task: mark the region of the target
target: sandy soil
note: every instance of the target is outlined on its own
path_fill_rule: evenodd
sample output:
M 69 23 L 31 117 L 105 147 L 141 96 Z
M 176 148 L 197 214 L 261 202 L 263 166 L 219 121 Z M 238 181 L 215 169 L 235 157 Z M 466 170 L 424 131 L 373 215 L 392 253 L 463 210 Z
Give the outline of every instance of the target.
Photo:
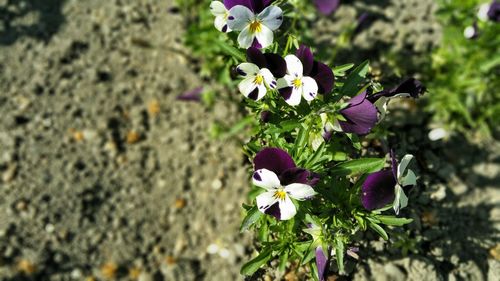
M 0 0 L 0 14 L 5 15 L 0 22 L 0 227 L 0 280 L 240 280 L 239 267 L 253 252 L 251 236 L 238 234 L 241 204 L 248 189 L 248 167 L 237 142 L 210 140 L 208 131 L 215 120 L 230 122 L 239 116 L 237 105 L 219 101 L 211 111 L 198 104 L 175 101 L 177 94 L 204 84 L 194 73 L 181 43 L 184 19 L 171 11 L 173 1 L 135 0 L 98 1 L 50 0 L 41 4 L 35 0 Z M 408 118 L 394 119 L 394 129 L 402 133 L 397 140 L 409 140 L 397 147 L 419 155 L 423 183 L 412 196 L 413 205 L 406 212 L 417 220 L 410 228 L 416 244 L 416 252 L 405 256 L 368 234 L 360 252 L 362 259 L 346 279 L 368 280 L 492 280 L 499 275 L 500 262 L 490 257 L 489 250 L 499 243 L 498 219 L 500 215 L 498 185 L 499 164 L 498 145 L 488 149 L 469 144 L 459 138 L 438 144 L 425 141 L 425 119 L 410 117 L 416 123 L 407 125 Z

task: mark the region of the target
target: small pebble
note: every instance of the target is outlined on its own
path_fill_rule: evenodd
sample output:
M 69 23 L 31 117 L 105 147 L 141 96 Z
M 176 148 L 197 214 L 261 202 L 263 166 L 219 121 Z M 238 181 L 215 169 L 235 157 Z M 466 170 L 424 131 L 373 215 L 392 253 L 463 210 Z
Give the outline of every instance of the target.
M 140 136 L 137 132 L 133 131 L 129 131 L 127 134 L 126 141 L 128 144 L 134 144 L 140 141 Z
M 222 185 L 222 181 L 218 179 L 214 179 L 216 180 L 212 181 L 212 186 L 211 184 L 212 189 L 217 190 L 221 189 L 223 184 Z
M 180 198 L 176 199 L 176 200 L 174 205 L 176 209 L 181 209 L 185 207 L 187 203 L 185 199 L 181 198 Z
M 219 246 L 217 244 L 213 243 L 209 245 L 206 250 L 208 252 L 206 253 L 212 254 L 216 254 L 219 250 Z

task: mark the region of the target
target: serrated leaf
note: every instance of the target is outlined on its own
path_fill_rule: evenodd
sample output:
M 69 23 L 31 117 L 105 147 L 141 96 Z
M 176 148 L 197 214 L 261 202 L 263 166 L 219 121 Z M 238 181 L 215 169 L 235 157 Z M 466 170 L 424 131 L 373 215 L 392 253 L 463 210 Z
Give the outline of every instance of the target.
M 268 248 L 264 250 L 256 257 L 243 265 L 240 271 L 241 274 L 249 276 L 256 272 L 259 268 L 265 264 L 271 259 L 272 255 L 272 248 Z
M 255 206 L 248 210 L 247 214 L 243 220 L 240 228 L 240 232 L 242 232 L 246 230 L 258 220 L 262 216 L 262 212 L 259 211 L 257 207 L 258 206 Z
M 361 158 L 363 159 L 358 159 L 347 161 L 336 165 L 330 170 L 334 175 L 343 176 L 358 174 L 372 173 L 381 170 L 384 166 L 385 162 L 385 158 Z

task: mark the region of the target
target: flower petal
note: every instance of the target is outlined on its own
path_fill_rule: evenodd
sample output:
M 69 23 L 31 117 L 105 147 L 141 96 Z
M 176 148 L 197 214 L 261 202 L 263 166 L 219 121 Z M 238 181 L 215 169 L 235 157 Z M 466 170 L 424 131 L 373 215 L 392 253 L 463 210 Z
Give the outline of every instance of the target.
M 414 78 L 408 78 L 402 82 L 397 86 L 390 90 L 384 90 L 378 93 L 372 95 L 367 98 L 372 102 L 376 102 L 380 97 L 394 97 L 394 96 L 407 94 L 413 98 L 417 98 L 422 95 L 426 92 L 426 88 L 423 83 L 418 80 Z
M 313 67 L 309 76 L 316 80 L 316 81 L 318 85 L 318 92 L 321 94 L 327 94 L 331 92 L 333 88 L 335 78 L 332 69 L 325 64 L 320 62 L 314 61 Z
M 237 70 L 238 74 L 244 77 L 255 77 L 259 72 L 259 67 L 256 65 L 252 63 L 242 63 L 237 66 Z
M 260 68 L 267 68 L 267 63 L 265 55 L 257 48 L 255 47 L 252 47 L 248 48 L 246 53 L 247 61 L 252 63 L 256 65 Z
M 260 187 L 264 188 L 268 190 L 272 190 L 281 186 L 280 181 L 277 175 L 273 172 L 269 170 L 264 168 L 265 169 L 260 169 L 255 171 L 252 177 L 253 184 Z
M 239 5 L 232 7 L 229 11 L 228 24 L 229 28 L 233 30 L 244 30 L 255 17 L 254 13 L 248 8 L 244 6 L 240 5 Z
M 213 15 L 217 17 L 218 16 L 222 16 L 222 17 L 226 14 L 227 10 L 223 3 L 219 1 L 212 1 L 210 4 L 210 10 Z
M 362 204 L 367 210 L 371 210 L 380 208 L 393 201 L 395 196 L 394 191 L 394 187 L 396 184 L 396 180 L 393 175 L 391 170 L 385 170 L 377 172 L 368 175 L 362 186 L 362 191 L 361 198 Z
M 408 169 L 405 175 L 400 178 L 399 181 L 400 185 L 403 187 L 407 187 L 416 185 L 416 176 L 414 172 L 412 170 Z M 405 190 L 406 192 L 406 189 Z
M 311 52 L 310 48 L 304 45 L 301 45 L 298 50 L 297 49 L 296 55 L 299 59 L 301 62 L 303 66 L 303 75 L 307 76 L 311 73 L 313 66 L 314 61 L 312 52 Z
M 333 12 L 337 10 L 340 4 L 340 0 L 314 0 L 314 3 L 318 11 L 324 15 L 328 16 L 329 15 Z
M 394 194 L 395 192 L 395 196 L 393 204 L 393 208 L 397 216 L 399 213 L 400 209 L 405 208 L 408 204 L 408 198 L 404 192 L 403 188 L 399 185 L 397 185 L 396 184 Z
M 265 84 L 270 88 L 273 89 L 277 87 L 277 82 L 270 70 L 269 70 L 265 68 L 261 69 L 259 73 L 263 76 Z
M 257 86 L 254 82 L 255 76 L 251 76 L 242 80 L 238 85 L 239 90 L 245 97 L 249 97 L 249 96 L 257 87 Z
M 291 106 L 296 106 L 300 104 L 303 89 L 299 88 L 291 87 L 291 92 L 287 99 L 283 94 L 284 99 L 285 97 L 285 102 L 289 104 Z M 280 92 L 281 94 L 281 91 Z
M 255 157 L 253 161 L 255 170 L 264 169 L 269 170 L 273 172 L 277 175 L 281 175 L 285 170 L 296 167 L 295 163 L 289 154 L 285 151 L 279 148 L 265 148 L 259 152 Z
M 279 28 L 281 25 L 283 21 L 283 13 L 282 9 L 277 6 L 270 6 L 261 11 L 257 16 L 261 21 L 262 19 L 263 24 L 273 31 Z
M 348 107 L 340 111 L 347 121 L 338 121 L 343 131 L 347 133 L 353 133 L 361 135 L 368 134 L 378 121 L 377 108 L 367 99 L 365 99 L 366 95 L 366 92 L 351 99 L 350 104 Z
M 253 9 L 252 0 L 224 0 L 224 7 L 225 5 L 226 9 L 230 9 L 234 7 L 234 6 L 241 5 L 247 7 L 247 8 L 252 10 Z
M 317 194 L 311 186 L 305 184 L 297 183 L 293 183 L 287 186 L 283 189 L 289 194 L 289 196 L 297 200 L 304 200 L 309 199 L 312 197 Z
M 254 40 L 255 36 L 250 32 L 249 26 L 247 26 L 241 31 L 237 39 L 240 47 L 243 48 L 249 48 Z
M 264 25 L 261 25 L 261 31 L 255 34 L 256 38 L 258 42 L 261 46 L 261 48 L 266 48 L 270 45 L 272 44 L 274 36 L 272 30 Z
M 289 196 L 286 196 L 284 200 L 279 200 L 280 218 L 278 219 L 283 220 L 288 220 L 294 217 L 297 212 L 295 206 L 291 200 Z
M 318 272 L 318 276 L 320 281 L 324 281 L 325 279 L 325 274 L 328 267 L 328 259 L 324 252 L 321 245 L 316 248 L 315 254 L 316 258 L 316 264 Z
M 310 186 L 314 186 L 318 183 L 320 179 L 318 174 L 314 173 L 302 168 L 298 168 L 294 167 L 296 168 L 291 168 L 286 170 L 282 173 L 279 176 L 281 184 L 285 186 L 294 183 L 299 183 L 306 184 Z
M 414 156 L 410 154 L 406 154 L 401 160 L 400 164 L 397 167 L 397 178 L 400 179 L 405 173 L 410 162 L 413 158 Z
M 264 213 L 266 212 L 266 210 L 276 203 L 277 203 L 278 199 L 274 196 L 275 191 L 268 191 L 258 195 L 256 198 L 256 203 L 259 210 L 260 211 Z
M 265 54 L 264 54 L 266 61 L 267 65 L 266 68 L 267 68 L 273 73 L 274 77 L 279 78 L 284 77 L 286 73 L 286 63 L 285 61 L 280 55 L 272 53 L 267 53 Z
M 303 85 L 302 87 L 304 100 L 311 101 L 316 98 L 318 91 L 318 86 L 313 78 L 309 77 L 303 77 L 302 80 Z
M 288 74 L 292 75 L 296 77 L 302 77 L 303 75 L 303 66 L 299 58 L 292 54 L 291 54 L 289 55 L 288 55 L 284 58 L 286 62 L 288 73 Z

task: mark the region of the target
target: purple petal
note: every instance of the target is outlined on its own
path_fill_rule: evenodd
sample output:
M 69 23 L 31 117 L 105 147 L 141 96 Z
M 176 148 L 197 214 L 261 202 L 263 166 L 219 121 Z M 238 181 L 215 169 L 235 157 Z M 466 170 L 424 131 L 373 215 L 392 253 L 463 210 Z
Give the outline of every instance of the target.
M 262 49 L 262 46 L 257 39 L 258 38 L 254 38 L 254 39 L 251 46 L 252 47 L 259 49 Z
M 281 184 L 285 186 L 294 183 L 299 183 L 306 184 L 312 186 L 316 185 L 319 181 L 319 175 L 302 168 L 298 168 L 294 167 L 296 168 L 291 168 L 286 170 L 282 173 L 279 175 Z
M 203 92 L 203 87 L 199 87 L 192 90 L 185 92 L 177 97 L 177 100 L 187 101 L 191 101 L 198 102 L 201 100 L 201 96 Z
M 318 92 L 321 94 L 326 94 L 330 93 L 333 88 L 334 82 L 334 76 L 333 72 L 327 65 L 317 61 L 314 61 L 313 67 L 310 76 L 317 82 L 318 86 Z
M 488 18 L 492 21 L 496 22 L 500 22 L 500 3 L 496 1 L 493 1 L 490 5 L 490 7 L 487 13 Z
M 318 276 L 320 280 L 320 281 L 324 281 L 325 279 L 325 274 L 327 270 L 328 262 L 329 264 L 328 259 L 323 250 L 321 246 L 318 246 L 316 249 L 316 263 L 318 271 Z
M 223 2 L 225 7 L 229 10 L 230 9 L 235 6 L 240 5 L 244 6 L 252 10 L 253 10 L 253 1 L 251 0 L 224 0 Z
M 343 131 L 347 133 L 354 133 L 360 135 L 368 134 L 378 121 L 377 109 L 366 97 L 366 92 L 365 92 L 351 99 L 348 107 L 340 111 L 340 112 L 347 121 L 338 121 Z
M 268 123 L 270 121 L 272 113 L 270 111 L 264 110 L 266 111 L 262 111 L 260 115 L 260 119 L 262 123 Z
M 303 75 L 306 76 L 310 76 L 310 74 L 312 70 L 314 61 L 312 52 L 311 52 L 310 48 L 304 45 L 301 45 L 298 50 L 297 49 L 296 55 L 300 60 L 302 62 L 303 68 Z
M 396 184 L 396 180 L 393 174 L 392 170 L 385 170 L 377 172 L 368 175 L 362 186 L 362 191 L 361 198 L 362 204 L 367 210 L 371 210 L 380 208 L 386 205 L 394 200 L 394 187 Z
M 331 138 L 333 135 L 333 130 L 328 129 L 327 127 L 323 127 L 323 129 L 322 136 L 325 142 L 328 142 Z
M 248 48 L 246 53 L 247 55 L 247 61 L 252 63 L 256 65 L 260 68 L 265 68 L 267 67 L 266 58 L 262 52 L 257 48 L 253 47 L 249 47 L 251 48 Z
M 418 80 L 414 78 L 408 78 L 401 83 L 397 86 L 390 90 L 384 90 L 367 98 L 372 102 L 376 101 L 383 96 L 387 97 L 391 97 L 396 95 L 405 93 L 409 94 L 413 98 L 417 98 L 421 95 L 425 93 L 426 87 Z
M 314 2 L 318 11 L 324 15 L 329 15 L 333 12 L 338 8 L 340 4 L 340 0 L 314 0 Z
M 271 72 L 274 76 L 276 78 L 281 78 L 285 76 L 286 72 L 286 63 L 285 61 L 280 55 L 272 53 L 267 53 L 265 54 L 264 55 L 266 60 L 267 66 L 267 67 Z
M 289 154 L 285 151 L 279 148 L 265 148 L 259 152 L 255 157 L 253 161 L 255 170 L 264 169 L 264 168 L 274 172 L 275 174 L 280 175 L 286 170 L 296 167 L 295 163 Z
M 293 88 L 291 87 L 284 87 L 286 88 L 282 88 L 278 90 L 282 97 L 286 100 L 288 100 L 291 96 Z
M 392 148 L 390 151 L 391 163 L 391 167 L 394 177 L 397 178 L 397 170 L 398 164 L 397 159 L 393 150 Z
M 279 202 L 276 202 L 276 203 L 272 205 L 264 211 L 264 213 L 269 215 L 273 216 L 279 220 L 280 220 L 281 215 L 279 206 Z

